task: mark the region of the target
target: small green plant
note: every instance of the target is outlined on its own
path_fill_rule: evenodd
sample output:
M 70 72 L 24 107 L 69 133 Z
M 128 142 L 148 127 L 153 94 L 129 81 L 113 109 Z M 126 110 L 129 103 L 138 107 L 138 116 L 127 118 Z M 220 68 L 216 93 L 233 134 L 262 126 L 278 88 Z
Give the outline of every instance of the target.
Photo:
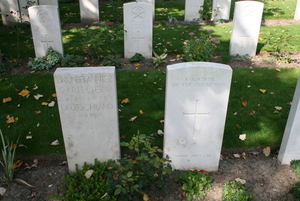
M 293 194 L 297 201 L 299 201 L 300 199 L 300 181 L 296 182 L 293 188 Z
M 64 56 L 61 60 L 61 66 L 64 67 L 80 67 L 85 66 L 85 61 L 83 56 L 77 55 L 70 55 L 68 54 Z
M 289 63 L 291 62 L 290 57 L 290 53 L 293 49 L 293 45 L 291 43 L 293 36 L 290 35 L 290 30 L 283 30 L 280 32 L 272 32 L 268 31 L 264 36 L 265 37 L 261 39 L 265 41 L 266 41 L 264 45 L 264 50 L 271 53 L 272 54 L 282 61 Z
M 300 178 L 300 160 L 292 160 L 290 163 L 292 168 L 293 168 L 294 171 L 297 177 Z
M 200 15 L 200 18 L 203 20 L 211 20 L 212 16 L 212 5 L 213 1 L 209 0 L 204 0 L 203 5 L 199 11 Z
M 102 65 L 107 66 L 114 66 L 118 68 L 121 67 L 121 60 L 119 56 L 117 55 L 107 55 L 106 57 L 105 55 L 103 62 L 102 60 Z
M 223 53 L 222 55 L 221 53 L 221 59 L 222 63 L 227 64 L 230 62 L 233 57 L 231 54 L 227 53 Z
M 166 61 L 167 53 L 167 49 L 164 49 L 164 53 L 160 55 L 158 55 L 153 49 L 153 53 L 155 57 L 152 57 L 153 61 L 153 63 L 154 63 L 156 67 L 162 64 L 168 62 Z
M 130 62 L 134 62 L 145 63 L 146 61 L 143 55 L 139 53 L 135 53 L 135 55 L 130 58 Z
M 9 71 L 9 69 L 10 68 L 6 67 L 6 65 L 4 65 L 0 60 L 0 74 L 1 74 L 5 73 Z
M 235 60 L 242 61 L 251 61 L 252 57 L 247 54 L 248 55 L 240 55 L 242 56 L 236 55 L 238 56 L 234 57 Z
M 31 67 L 31 69 L 36 70 L 48 70 L 53 67 L 60 62 L 61 58 L 62 57 L 60 53 L 52 49 L 54 48 L 50 47 L 49 47 L 46 52 L 46 55 L 42 58 L 29 58 L 28 67 Z
M 93 201 L 98 200 L 111 201 L 115 201 L 118 199 L 113 195 L 113 191 L 106 189 L 109 182 L 107 176 L 109 173 L 111 167 L 115 166 L 115 161 L 110 160 L 106 162 L 100 162 L 96 159 L 94 165 L 87 164 L 85 163 L 81 171 L 76 166 L 76 171 L 73 173 L 65 176 L 64 179 L 65 183 L 68 187 L 68 189 L 64 191 L 64 196 L 61 197 L 54 195 L 53 196 L 61 200 L 66 201 L 72 201 L 76 200 L 81 201 Z M 87 171 L 92 171 L 92 176 L 89 178 L 85 176 Z
M 192 170 L 194 171 L 189 171 L 182 174 L 176 178 L 176 181 L 182 183 L 182 189 L 187 192 L 187 199 L 190 200 L 194 199 L 198 196 L 202 199 L 204 199 L 206 195 L 204 191 L 207 190 L 211 190 L 212 188 L 211 183 L 213 180 L 213 178 L 208 176 L 204 170 L 196 171 L 198 170 Z
M 168 192 L 167 185 L 167 181 L 172 171 L 172 169 L 169 163 L 171 161 L 167 158 L 162 158 L 158 155 L 162 153 L 162 150 L 155 146 L 152 146 L 154 138 L 153 136 L 148 136 L 144 134 L 138 134 L 133 136 L 130 142 L 122 142 L 121 145 L 122 146 L 129 149 L 132 155 L 125 155 L 119 162 L 119 166 L 115 166 L 112 170 L 113 172 L 107 177 L 110 181 L 110 188 L 115 189 L 114 194 L 119 196 L 117 200 L 124 201 L 131 200 L 135 197 L 145 196 L 144 189 L 152 185 L 155 185 L 160 188 L 166 193 Z
M 225 183 L 223 187 L 222 200 L 225 201 L 249 201 L 252 199 L 252 195 L 248 190 L 248 188 L 243 185 L 240 181 L 229 181 Z
M 3 135 L 1 130 L 0 129 L 0 134 L 2 142 L 2 147 L 3 145 L 2 151 L 2 155 L 4 162 L 1 162 L 0 160 L 1 165 L 3 166 L 5 170 L 6 176 L 7 181 L 12 181 L 14 176 L 14 164 L 16 147 L 15 143 L 13 141 L 9 141 L 7 138 L 6 144 Z M 17 141 L 18 143 L 18 140 Z
M 209 59 L 213 57 L 213 53 L 215 49 L 220 42 L 217 38 L 212 37 L 211 34 L 215 32 L 212 30 L 198 29 L 201 31 L 199 35 L 200 36 L 195 36 L 195 33 L 191 32 L 189 34 L 191 38 L 192 39 L 184 41 L 183 52 L 185 60 L 189 62 L 194 61 L 209 61 Z
M 121 24 L 116 24 L 114 25 L 109 23 L 105 23 L 100 26 L 100 27 L 95 29 L 91 28 L 86 28 L 82 36 L 82 51 L 89 57 L 93 59 L 98 59 L 102 58 L 106 55 L 113 53 L 117 53 L 116 48 L 115 50 L 116 44 L 117 42 L 122 40 L 124 31 L 123 30 L 123 25 Z
M 169 23 L 176 22 L 174 23 L 178 23 L 177 19 L 171 15 L 168 15 L 168 19 Z

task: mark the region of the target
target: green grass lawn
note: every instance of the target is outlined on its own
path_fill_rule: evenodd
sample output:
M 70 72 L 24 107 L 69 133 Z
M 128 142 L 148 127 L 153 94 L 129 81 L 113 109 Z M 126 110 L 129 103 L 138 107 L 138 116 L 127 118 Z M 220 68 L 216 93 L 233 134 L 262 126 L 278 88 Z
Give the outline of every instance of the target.
M 223 143 L 223 149 L 238 148 L 255 148 L 268 146 L 275 147 L 279 147 L 282 138 L 290 108 L 289 104 L 292 100 L 298 75 L 300 74 L 300 69 L 276 69 L 261 68 L 257 69 L 233 69 L 233 75 Z M 63 140 L 57 105 L 50 107 L 42 105 L 43 102 L 47 102 L 56 101 L 56 98 L 51 95 L 55 92 L 52 74 L 31 74 L 27 75 L 3 76 L 0 83 L 0 89 L 1 99 L 11 97 L 13 101 L 6 103 L 1 103 L 0 124 L 3 134 L 11 139 L 15 139 L 20 136 L 19 144 L 24 144 L 27 148 L 23 147 L 18 149 L 18 155 L 44 155 L 56 153 L 64 154 Z M 159 129 L 163 130 L 163 126 L 159 121 L 164 119 L 165 80 L 167 72 L 154 70 L 152 71 L 117 71 L 117 78 L 118 100 L 120 110 L 119 115 L 120 131 L 121 141 L 129 141 L 133 135 L 138 132 L 148 134 L 156 133 Z M 162 147 L 163 141 L 163 137 L 159 135 L 155 135 L 155 145 Z M 26 88 L 31 92 L 28 98 L 19 95 L 20 91 Z M 8 116 L 19 119 L 14 123 L 5 123 Z M 239 140 L 239 134 L 247 134 L 247 140 L 243 141 Z M 51 142 L 57 139 L 60 141 L 60 145 L 52 147 Z M 127 97 L 130 102 L 120 107 L 121 101 Z M 33 97 L 37 94 L 41 94 L 44 96 L 38 100 Z M 129 119 L 134 116 L 138 117 L 131 123 Z M 280 111 L 276 110 L 275 106 L 283 107 Z M 242 106 L 242 102 L 247 102 L 247 107 Z M 261 89 L 266 89 L 265 93 L 260 92 Z M 32 90 L 37 85 L 38 89 Z M 141 109 L 145 114 L 140 114 Z M 32 139 L 27 139 L 29 135 Z

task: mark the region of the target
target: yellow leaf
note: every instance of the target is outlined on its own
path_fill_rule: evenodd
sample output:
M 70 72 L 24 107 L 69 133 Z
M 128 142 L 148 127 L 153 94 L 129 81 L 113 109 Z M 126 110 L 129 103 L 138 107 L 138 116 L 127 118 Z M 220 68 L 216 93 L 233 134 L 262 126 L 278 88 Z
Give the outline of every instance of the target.
M 265 89 L 260 89 L 260 92 L 264 93 L 268 90 Z
M 276 68 L 276 71 L 280 72 L 281 70 L 282 69 Z
M 14 117 L 7 117 L 6 123 L 14 123 L 15 121 Z
M 69 36 L 64 37 L 67 39 L 68 39 L 72 38 Z
M 242 104 L 245 108 L 246 107 L 248 103 L 246 102 L 242 102 Z
M 27 96 L 27 95 L 31 92 L 26 89 L 22 90 L 19 94 L 20 95 L 23 97 Z
M 57 97 L 57 95 L 58 94 L 54 93 L 53 92 L 52 97 Z
M 140 63 L 136 63 L 135 66 L 140 66 Z
M 47 106 L 49 104 L 46 102 L 42 102 L 42 105 Z
M 182 56 L 179 54 L 175 56 L 178 58 L 180 58 Z
M 260 37 L 259 39 L 260 41 L 264 40 L 264 39 Z
M 149 199 L 148 195 L 146 194 L 143 195 L 143 200 L 146 201 L 150 200 Z
M 9 102 L 13 100 L 12 99 L 11 97 L 6 97 L 8 98 L 3 98 L 3 103 Z
M 122 100 L 121 104 L 125 103 L 129 103 L 131 101 L 127 98 L 126 98 Z
M 142 110 L 139 110 L 140 115 L 141 114 L 142 114 L 146 113 Z

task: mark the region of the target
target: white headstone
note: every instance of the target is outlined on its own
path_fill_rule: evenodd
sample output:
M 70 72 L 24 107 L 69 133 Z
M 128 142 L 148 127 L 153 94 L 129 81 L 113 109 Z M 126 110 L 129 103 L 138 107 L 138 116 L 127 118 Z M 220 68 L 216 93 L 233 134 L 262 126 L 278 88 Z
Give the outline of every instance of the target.
M 213 0 L 212 18 L 213 21 L 216 21 L 221 19 L 228 20 L 229 20 L 230 13 L 231 1 L 232 0 Z
M 79 0 L 80 4 L 80 8 L 81 22 L 84 23 L 88 23 L 99 22 L 99 1 L 97 0 Z
M 203 169 L 207 171 L 217 171 L 218 169 L 224 129 L 232 74 L 232 70 L 230 66 L 216 63 L 202 62 L 188 62 L 167 66 L 166 99 L 165 103 L 164 152 L 164 156 L 169 156 L 171 161 L 172 168 L 183 170 L 189 170 L 194 168 L 199 169 Z
M 36 5 L 37 3 L 37 2 L 33 0 L 34 1 L 26 0 L 19 0 L 20 11 L 22 22 L 29 22 L 29 18 L 28 7 L 32 6 L 32 4 Z
M 295 21 L 296 20 L 300 20 L 300 0 L 297 0 L 297 4 L 294 16 Z
M 188 24 L 192 22 L 196 19 L 202 18 L 201 17 L 199 13 L 199 10 L 202 9 L 203 3 L 204 5 L 204 0 L 185 0 L 185 10 L 184 21 L 187 25 Z
M 35 52 L 36 57 L 43 57 L 50 46 L 57 51 L 63 55 L 63 46 L 61 30 L 59 12 L 57 6 L 42 5 L 38 6 L 33 6 L 28 9 L 30 17 L 31 28 L 32 32 Z
M 125 3 L 123 8 L 124 18 L 124 52 L 125 58 L 130 58 L 137 53 L 141 54 L 147 59 L 152 59 L 152 54 L 153 20 L 153 15 L 152 8 L 153 10 L 153 5 L 149 3 L 139 2 L 134 2 L 132 3 Z
M 59 6 L 58 1 L 59 0 L 39 0 L 39 5 L 46 5 Z
M 300 134 L 299 136 L 300 126 L 299 122 L 300 120 L 300 78 L 299 76 L 293 99 L 292 104 L 289 115 L 284 133 L 279 152 L 278 156 L 279 162 L 280 160 L 282 164 L 289 164 L 293 160 L 300 160 Z
M 153 4 L 153 20 L 155 17 L 155 0 L 135 0 L 138 2 L 142 2 L 149 3 Z
M 19 5 L 18 0 L 0 0 L 0 7 L 2 18 L 3 25 L 7 26 L 17 22 L 21 22 L 20 17 Z
M 74 172 L 77 163 L 80 169 L 85 162 L 90 164 L 94 164 L 94 160 L 105 161 L 109 159 L 116 160 L 120 158 L 120 150 L 118 116 L 116 82 L 116 76 L 115 67 L 82 67 L 77 68 L 58 68 L 54 74 L 55 86 L 57 95 L 59 111 L 67 157 L 70 172 Z
M 264 4 L 260 2 L 252 1 L 240 1 L 235 3 L 234 16 L 233 20 L 233 24 L 230 42 L 230 55 L 246 55 L 253 56 L 256 54 L 256 50 L 259 36 L 260 29 L 263 10 Z

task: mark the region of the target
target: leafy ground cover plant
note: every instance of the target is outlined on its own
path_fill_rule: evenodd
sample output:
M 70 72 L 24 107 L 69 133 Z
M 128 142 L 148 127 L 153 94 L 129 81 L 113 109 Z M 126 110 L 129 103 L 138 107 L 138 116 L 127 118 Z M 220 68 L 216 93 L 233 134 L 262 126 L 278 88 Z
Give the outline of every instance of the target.
M 122 63 L 121 65 L 121 60 L 119 56 L 117 55 L 109 55 L 105 56 L 103 61 L 102 62 L 103 65 L 106 66 L 114 66 L 118 68 L 121 67 Z
M 213 180 L 213 178 L 208 176 L 204 170 L 192 170 L 194 171 L 189 171 L 182 174 L 176 178 L 176 181 L 182 183 L 182 189 L 187 192 L 186 193 L 187 199 L 190 200 L 194 199 L 199 196 L 201 198 L 199 199 L 204 199 L 206 194 L 205 195 L 205 190 L 209 190 L 213 187 L 211 187 L 211 183 Z
M 134 53 L 136 54 L 130 58 L 130 62 L 134 62 L 145 63 L 146 62 L 145 58 L 142 54 L 138 53 Z
M 14 142 L 7 139 L 6 142 L 5 142 L 3 134 L 1 130 L 0 131 L 0 135 L 2 142 L 3 147 L 2 148 L 2 155 L 4 162 L 1 162 L 0 160 L 1 165 L 3 166 L 5 170 L 6 176 L 7 181 L 12 181 L 14 176 L 14 167 L 15 153 L 17 145 Z M 18 143 L 18 140 L 17 141 Z
M 252 195 L 248 190 L 241 182 L 237 181 L 229 181 L 225 183 L 223 187 L 222 200 L 225 201 L 249 201 L 252 199 Z
M 135 197 L 143 197 L 144 201 L 148 196 L 142 190 L 152 185 L 155 185 L 167 193 L 167 186 L 166 182 L 170 175 L 172 171 L 172 169 L 169 163 L 171 161 L 167 158 L 161 158 L 158 154 L 162 154 L 162 150 L 156 146 L 153 146 L 153 136 L 148 136 L 144 134 L 138 134 L 133 136 L 130 142 L 121 142 L 121 146 L 122 146 L 130 150 L 133 153 L 130 155 L 125 155 L 119 162 L 119 166 L 115 166 L 112 170 L 114 172 L 107 176 L 110 181 L 110 188 L 113 189 L 115 188 L 114 194 L 120 198 L 117 200 L 124 201 L 131 200 Z
M 154 63 L 156 67 L 166 62 L 167 62 L 165 58 L 167 57 L 167 49 L 165 49 L 163 54 L 159 55 L 153 50 L 154 57 L 152 57 L 153 61 L 153 63 Z
M 94 165 L 89 164 L 85 164 L 80 171 L 76 166 L 76 172 L 65 176 L 64 179 L 65 183 L 68 187 L 68 189 L 64 191 L 64 196 L 61 197 L 53 195 L 63 201 L 75 201 L 73 200 L 82 201 L 93 201 L 97 200 L 112 201 L 117 201 L 117 198 L 113 195 L 113 191 L 108 189 L 107 188 L 109 181 L 107 177 L 109 173 L 111 167 L 115 166 L 115 161 L 100 162 L 96 160 L 95 161 Z
M 300 181 L 297 181 L 294 186 L 293 189 L 293 194 L 296 199 L 296 201 L 299 201 L 300 199 Z
M 201 34 L 197 35 L 193 32 L 189 32 L 190 38 L 190 40 L 185 40 L 183 48 L 183 52 L 185 60 L 189 62 L 194 61 L 210 61 L 208 60 L 214 56 L 212 55 L 214 51 L 217 46 L 216 44 L 220 44 L 220 43 L 219 39 L 213 37 L 210 35 L 216 31 L 212 30 L 208 30 L 200 28 L 200 33 Z
M 64 56 L 61 60 L 61 66 L 64 67 L 80 67 L 85 66 L 85 60 L 83 56 L 77 55 L 70 55 L 68 54 Z
M 300 178 L 300 160 L 292 160 L 290 163 L 292 168 L 293 168 L 294 171 L 297 177 Z
M 55 51 L 52 47 L 49 47 L 46 52 L 45 56 L 41 58 L 29 58 L 28 67 L 31 67 L 31 69 L 36 70 L 48 70 L 53 67 L 61 61 L 62 56 L 59 52 Z

